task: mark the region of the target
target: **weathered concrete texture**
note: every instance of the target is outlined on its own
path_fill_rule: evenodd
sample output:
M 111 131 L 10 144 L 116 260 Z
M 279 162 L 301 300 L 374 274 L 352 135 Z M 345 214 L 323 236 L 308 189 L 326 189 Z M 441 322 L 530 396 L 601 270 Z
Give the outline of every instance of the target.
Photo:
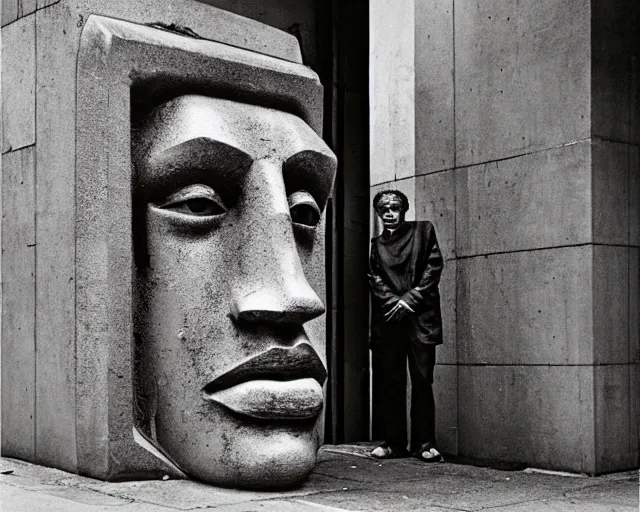
M 509 0 L 494 0 L 487 2 L 455 2 L 456 155 L 458 165 L 470 165 L 556 146 L 589 137 L 591 125 L 590 114 L 590 0 L 545 0 L 532 3 L 515 3 Z
M 35 16 L 28 16 L 2 29 L 2 116 L 3 120 L 2 143 L 2 153 L 35 144 L 36 60 Z
M 640 268 L 640 249 L 636 248 L 629 248 L 629 273 L 628 277 L 629 291 L 629 357 L 628 361 L 631 363 L 640 363 Z
M 235 0 L 199 0 L 205 3 L 236 14 L 250 18 L 265 24 L 293 34 L 299 39 L 303 61 L 308 65 L 315 69 L 316 59 L 316 28 L 315 3 L 311 0 L 255 0 L 239 2 Z
M 436 437 L 439 450 L 443 453 L 457 455 L 458 453 L 458 367 L 454 364 L 437 364 L 434 371 L 434 395 L 436 406 Z M 441 357 L 442 349 L 446 347 L 447 341 L 445 340 L 444 344 L 437 349 L 437 362 L 441 363 Z
M 415 2 L 415 163 L 416 175 L 454 168 L 455 153 L 454 136 L 454 86 L 453 69 L 454 65 L 453 36 L 453 0 L 438 0 L 429 2 L 419 1 Z
M 524 462 L 535 467 L 591 473 L 596 472 L 593 414 L 595 408 L 593 366 L 528 366 L 459 366 L 458 400 L 459 454 L 470 458 L 507 462 Z
M 75 185 L 75 95 L 70 94 L 75 88 L 75 67 L 77 51 L 71 38 L 77 19 L 65 19 L 55 15 L 51 8 L 36 12 L 37 54 L 37 95 L 38 99 L 36 160 L 38 172 L 36 178 L 37 215 L 36 290 L 36 341 L 38 345 L 36 356 L 37 389 L 36 394 L 36 461 L 74 471 L 77 463 L 76 453 L 75 383 L 75 235 L 75 204 L 73 200 Z
M 458 256 L 463 256 L 587 243 L 591 241 L 591 144 L 587 141 L 567 146 L 531 154 L 498 162 L 494 162 L 456 170 L 456 251 Z
M 457 294 L 456 290 L 457 282 L 457 273 L 458 261 L 454 260 L 450 260 L 445 262 L 439 287 L 441 299 L 441 308 L 443 327 L 443 344 L 438 347 L 437 360 L 439 363 L 450 364 L 455 364 L 458 362 L 457 303 Z
M 600 244 L 632 245 L 631 215 L 632 197 L 636 193 L 633 203 L 634 209 L 634 226 L 637 226 L 638 220 L 637 203 L 638 205 L 637 170 L 632 175 L 633 155 L 636 147 L 625 144 L 606 141 L 596 138 L 592 144 L 592 161 L 591 172 L 592 194 L 592 220 L 593 242 Z
M 370 177 L 371 184 L 377 184 L 394 179 L 409 177 L 415 175 L 415 82 L 414 39 L 414 0 L 383 0 L 371 4 L 369 15 L 369 29 L 371 34 L 384 34 L 384 37 L 371 38 L 370 57 L 370 160 L 371 164 Z
M 37 6 L 36 0 L 2 0 L 2 3 L 0 7 L 1 17 L 1 23 L 3 27 L 14 22 L 18 19 L 27 16 L 35 11 Z
M 637 451 L 632 448 L 631 431 L 637 432 L 637 427 L 632 430 L 632 423 L 637 423 L 637 416 L 631 417 L 630 365 L 626 364 L 614 365 L 594 366 L 595 407 L 594 412 L 595 426 L 596 474 L 625 469 L 635 468 L 638 464 Z
M 593 335 L 593 364 L 623 364 L 629 362 L 631 338 L 630 307 L 631 277 L 630 273 L 629 248 L 616 246 L 603 246 L 595 245 L 593 249 L 592 273 Z M 637 310 L 638 302 L 633 307 Z
M 456 257 L 456 171 L 450 170 L 427 175 L 415 177 L 415 215 L 417 220 L 429 220 L 434 224 L 443 256 L 447 261 Z
M 640 465 L 639 443 L 640 431 L 640 363 L 630 364 L 629 373 L 629 423 L 630 457 L 632 462 L 635 461 L 636 467 Z
M 2 177 L 2 303 L 3 320 L 2 325 L 2 454 L 33 460 L 35 452 L 35 351 L 35 261 L 35 163 L 33 147 L 2 155 L 3 172 Z
M 593 321 L 594 309 L 592 305 L 592 250 L 590 246 L 574 247 L 491 255 L 458 260 L 457 312 L 458 326 L 458 347 L 460 363 L 479 364 L 590 364 L 592 360 Z M 603 309 L 599 309 L 600 314 L 605 314 Z
M 640 46 L 637 35 L 637 24 L 640 19 L 640 4 L 632 1 L 619 1 L 615 2 L 591 2 L 591 86 L 592 108 L 592 135 L 615 141 L 639 143 L 638 90 L 639 69 L 637 63 L 640 53 Z
M 378 461 L 365 456 L 372 446 L 363 444 L 355 446 L 329 446 L 321 451 L 319 464 L 308 481 L 296 491 L 267 493 L 238 491 L 212 487 L 189 481 L 155 481 L 109 484 L 8 459 L 2 460 L 2 469 L 13 470 L 12 474 L 0 476 L 0 489 L 3 499 L 3 509 L 9 512 L 27 510 L 34 512 L 57 511 L 74 512 L 113 510 L 159 512 L 163 511 L 200 509 L 230 511 L 258 510 L 268 512 L 311 511 L 418 511 L 423 512 L 495 510 L 499 512 L 526 511 L 635 512 L 638 506 L 638 477 L 636 472 L 594 478 L 574 477 L 515 471 L 508 472 L 447 463 L 425 464 L 413 459 Z
M 628 145 L 629 155 L 629 245 L 638 247 L 640 244 L 640 146 L 634 145 Z

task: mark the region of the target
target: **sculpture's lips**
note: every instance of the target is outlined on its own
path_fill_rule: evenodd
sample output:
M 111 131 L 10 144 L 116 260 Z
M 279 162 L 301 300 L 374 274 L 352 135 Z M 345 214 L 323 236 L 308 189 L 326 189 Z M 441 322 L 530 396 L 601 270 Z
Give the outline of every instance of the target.
M 284 381 L 309 378 L 315 379 L 322 387 L 327 377 L 327 373 L 323 364 L 314 349 L 307 343 L 300 343 L 292 347 L 275 347 L 263 352 L 244 362 L 218 377 L 204 387 L 203 391 L 207 394 L 212 394 L 216 392 L 250 380 L 269 380 Z
M 212 381 L 203 388 L 204 398 L 221 404 L 236 412 L 257 418 L 272 419 L 278 418 L 301 419 L 317 416 L 322 409 L 323 399 L 322 387 L 328 375 L 323 364 L 314 349 L 307 343 L 300 343 L 292 347 L 274 347 L 244 362 Z
M 285 381 L 265 380 L 251 380 L 211 394 L 205 394 L 205 398 L 225 406 L 237 413 L 260 419 L 306 419 L 318 416 L 322 410 L 323 402 L 323 391 L 318 381 L 312 378 Z

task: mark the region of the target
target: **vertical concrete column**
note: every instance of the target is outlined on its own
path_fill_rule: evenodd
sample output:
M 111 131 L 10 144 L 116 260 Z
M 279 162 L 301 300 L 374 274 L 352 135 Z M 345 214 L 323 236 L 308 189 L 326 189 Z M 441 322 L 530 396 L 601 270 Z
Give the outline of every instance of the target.
M 370 5 L 370 140 L 371 171 L 370 184 L 376 184 L 413 176 L 415 171 L 415 81 L 414 46 L 414 0 L 374 0 Z

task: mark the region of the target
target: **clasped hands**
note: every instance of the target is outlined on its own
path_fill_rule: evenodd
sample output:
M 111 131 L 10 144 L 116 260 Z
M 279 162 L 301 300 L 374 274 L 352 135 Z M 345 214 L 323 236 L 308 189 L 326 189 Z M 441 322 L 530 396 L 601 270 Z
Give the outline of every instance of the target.
M 385 322 L 389 322 L 393 320 L 400 320 L 405 317 L 409 313 L 415 313 L 415 310 L 410 307 L 406 302 L 401 299 L 399 299 L 397 303 L 388 311 L 384 314 L 384 318 Z

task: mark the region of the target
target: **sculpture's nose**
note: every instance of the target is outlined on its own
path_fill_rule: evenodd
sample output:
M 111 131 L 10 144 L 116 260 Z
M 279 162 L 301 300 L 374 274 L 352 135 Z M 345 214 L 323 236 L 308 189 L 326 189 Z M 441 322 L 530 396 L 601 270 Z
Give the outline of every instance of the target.
M 248 175 L 241 207 L 243 213 L 242 230 L 238 253 L 240 270 L 238 281 L 234 285 L 231 314 L 234 319 L 241 322 L 254 322 L 302 324 L 323 314 L 325 310 L 323 303 L 307 281 L 302 265 L 293 231 L 285 189 L 280 168 L 270 162 L 256 162 Z

